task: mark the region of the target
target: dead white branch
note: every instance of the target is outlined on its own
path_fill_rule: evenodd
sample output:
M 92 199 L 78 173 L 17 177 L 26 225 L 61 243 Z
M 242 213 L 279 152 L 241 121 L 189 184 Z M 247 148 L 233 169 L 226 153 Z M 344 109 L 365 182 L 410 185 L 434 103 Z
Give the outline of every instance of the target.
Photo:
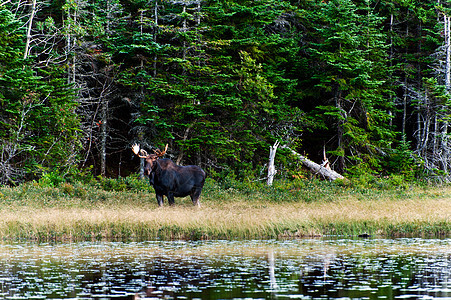
M 298 158 L 303 164 L 306 168 L 308 168 L 311 172 L 315 174 L 319 174 L 325 178 L 331 181 L 333 181 L 337 179 L 345 179 L 345 177 L 331 169 L 327 167 L 328 160 L 326 163 L 322 165 L 316 163 L 308 159 L 304 156 L 298 153 L 287 146 L 283 146 L 280 148 L 284 148 L 290 150 L 292 154 Z
M 277 149 L 280 144 L 280 142 L 278 141 L 276 141 L 273 146 L 270 146 L 270 152 L 269 159 L 268 170 L 267 185 L 270 186 L 272 185 L 274 177 L 278 171 L 275 169 L 274 162 Z

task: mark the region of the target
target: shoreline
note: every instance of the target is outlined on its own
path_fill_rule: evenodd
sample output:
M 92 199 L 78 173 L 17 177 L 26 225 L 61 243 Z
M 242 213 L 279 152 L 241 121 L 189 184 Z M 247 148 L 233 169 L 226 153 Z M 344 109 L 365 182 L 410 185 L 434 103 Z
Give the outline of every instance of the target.
M 370 190 L 363 192 L 328 186 L 335 195 L 318 195 L 318 201 L 299 200 L 297 192 L 285 195 L 276 190 L 256 190 L 251 193 L 230 189 L 225 190 L 209 185 L 204 192 L 201 209 L 193 206 L 189 198 L 177 198 L 175 206 L 158 207 L 153 193 L 148 191 L 108 191 L 76 184 L 69 194 L 67 186 L 51 187 L 41 187 L 35 183 L 12 188 L 0 187 L 0 240 L 64 241 L 107 240 L 168 240 L 177 239 L 192 240 L 225 239 L 274 239 L 327 236 L 378 237 L 451 237 L 451 188 L 445 187 L 415 188 L 405 191 L 390 190 L 386 191 Z M 312 189 L 307 187 L 304 193 L 313 193 Z
M 201 208 L 190 207 L 186 204 L 172 207 L 155 208 L 122 206 L 89 208 L 40 208 L 30 209 L 25 206 L 0 210 L 0 239 L 8 240 L 21 239 L 44 241 L 51 240 L 74 240 L 161 239 L 165 240 L 180 239 L 261 239 L 315 237 L 330 235 L 364 237 L 380 236 L 385 237 L 446 237 L 451 235 L 451 223 L 442 215 L 432 217 L 428 209 L 446 204 L 446 200 L 403 201 L 380 203 L 376 206 L 369 202 L 365 203 L 347 200 L 331 204 L 264 204 L 260 207 L 246 203 L 236 203 L 230 207 L 225 207 L 207 203 Z M 392 210 L 390 215 L 377 215 L 387 207 Z M 411 210 L 422 210 L 412 215 Z M 406 211 L 405 215 L 400 215 L 401 211 Z

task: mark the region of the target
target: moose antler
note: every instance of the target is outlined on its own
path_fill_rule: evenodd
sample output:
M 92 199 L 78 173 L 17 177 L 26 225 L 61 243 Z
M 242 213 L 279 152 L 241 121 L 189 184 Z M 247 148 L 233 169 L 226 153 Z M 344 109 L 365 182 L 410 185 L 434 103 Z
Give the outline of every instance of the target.
M 138 157 L 143 158 L 147 158 L 148 155 L 146 151 L 142 149 L 141 150 L 139 144 L 135 144 L 132 146 L 132 150 Z
M 166 144 L 165 149 L 166 150 L 162 151 L 158 149 L 153 150 L 158 157 L 162 157 L 166 152 L 168 147 L 168 144 Z

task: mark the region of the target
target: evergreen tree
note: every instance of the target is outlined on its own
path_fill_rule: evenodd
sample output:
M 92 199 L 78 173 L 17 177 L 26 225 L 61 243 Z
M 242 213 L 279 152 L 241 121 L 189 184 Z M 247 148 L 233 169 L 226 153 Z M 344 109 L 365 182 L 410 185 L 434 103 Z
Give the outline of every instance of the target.
M 360 4 L 356 4 L 349 0 L 336 0 L 318 3 L 316 9 L 310 11 L 309 16 L 312 23 L 312 39 L 308 50 L 312 58 L 314 73 L 312 78 L 317 92 L 310 101 L 316 102 L 316 118 L 323 118 L 324 123 L 330 131 L 335 127 L 336 133 L 332 138 L 336 146 L 335 150 L 330 152 L 338 158 L 337 168 L 342 172 L 346 169 L 348 161 L 351 165 L 362 164 L 373 169 L 378 169 L 378 157 L 390 144 L 394 136 L 394 131 L 389 127 L 391 104 L 388 100 L 390 90 L 387 83 L 390 73 L 387 54 L 386 37 L 381 28 L 382 19 L 375 14 L 369 1 Z M 326 101 L 316 98 L 316 96 L 325 97 Z
M 77 160 L 78 149 L 78 119 L 74 113 L 75 105 L 71 91 L 57 72 L 51 69 L 40 69 L 39 73 L 34 71 L 30 59 L 24 54 L 26 43 L 22 24 L 13 13 L 7 9 L 8 6 L 0 8 L 0 37 L 1 42 L 0 59 L 0 102 L 1 106 L 0 117 L 1 130 L 0 135 L 0 165 L 1 173 L 0 182 L 14 184 L 23 180 L 53 169 L 66 170 L 72 168 Z
M 315 161 L 325 145 L 337 171 L 398 172 L 410 177 L 415 172 L 408 169 L 411 164 L 448 173 L 450 168 L 449 125 L 449 90 L 451 79 L 449 0 L 413 1 L 333 0 L 328 1 L 168 0 L 60 0 L 49 2 L 12 0 L 0 5 L 0 96 L 1 182 L 17 182 L 59 166 L 64 170 L 80 161 L 82 166 L 93 164 L 96 173 L 110 176 L 120 174 L 121 163 L 127 161 L 131 142 L 138 142 L 145 147 L 170 145 L 172 158 L 181 164 L 197 164 L 246 176 L 257 171 L 267 162 L 268 148 L 277 140 L 311 154 Z
M 267 149 L 275 138 L 292 140 L 297 138 L 301 113 L 287 104 L 293 91 L 294 81 L 286 77 L 283 65 L 289 64 L 284 56 L 292 52 L 289 47 L 296 46 L 289 29 L 278 32 L 280 23 L 293 15 L 292 7 L 283 3 L 277 5 L 271 1 L 258 3 L 250 2 L 233 5 L 219 1 L 212 1 L 203 6 L 195 2 L 173 2 L 158 10 L 158 16 L 152 24 L 158 23 L 157 30 L 148 30 L 155 35 L 142 44 L 141 56 L 147 58 L 138 67 L 132 63 L 122 82 L 142 94 L 139 116 L 136 121 L 140 125 L 136 131 L 136 139 L 147 145 L 162 145 L 173 138 L 171 147 L 178 163 L 203 163 L 210 166 L 227 167 L 233 170 L 253 169 L 267 159 Z M 154 64 L 152 58 L 155 53 L 158 58 Z M 275 91 L 280 91 L 281 97 L 275 97 Z

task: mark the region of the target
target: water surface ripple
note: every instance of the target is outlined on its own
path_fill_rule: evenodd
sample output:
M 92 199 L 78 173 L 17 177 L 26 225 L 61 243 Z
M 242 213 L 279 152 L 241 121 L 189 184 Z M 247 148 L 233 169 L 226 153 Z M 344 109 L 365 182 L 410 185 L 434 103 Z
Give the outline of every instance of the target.
M 215 241 L 161 241 L 139 242 L 90 242 L 63 244 L 5 243 L 0 245 L 0 299 L 215 299 L 432 299 L 451 300 L 451 239 L 302 239 L 295 240 Z

